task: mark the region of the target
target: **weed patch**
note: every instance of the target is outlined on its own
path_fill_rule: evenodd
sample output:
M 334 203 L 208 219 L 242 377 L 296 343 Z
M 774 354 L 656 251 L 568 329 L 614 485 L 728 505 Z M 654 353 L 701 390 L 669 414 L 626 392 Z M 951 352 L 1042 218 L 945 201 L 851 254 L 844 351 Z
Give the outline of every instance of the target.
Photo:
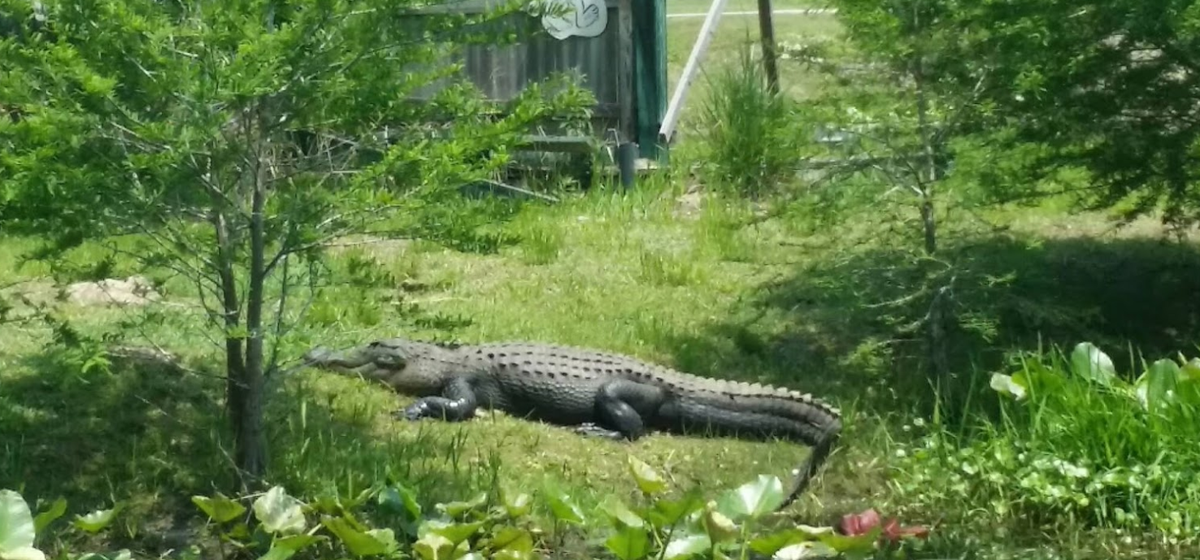
M 780 182 L 795 174 L 799 142 L 796 122 L 791 118 L 790 99 L 770 90 L 759 66 L 750 56 L 749 49 L 742 48 L 739 63 L 718 69 L 710 89 L 709 97 L 701 108 L 703 123 L 701 135 L 708 150 L 706 157 L 707 184 L 743 196 L 756 197 L 775 192 Z
M 1013 375 L 995 374 L 990 386 L 1002 394 L 1000 418 L 961 426 L 917 424 L 923 433 L 914 444 L 897 447 L 896 500 L 909 511 L 940 512 L 959 511 L 951 506 L 952 502 L 979 504 L 967 517 L 952 521 L 985 530 L 989 528 L 1054 528 L 1055 532 L 1099 528 L 1135 535 L 1151 529 L 1171 545 L 1194 540 L 1200 525 L 1200 480 L 1196 465 L 1200 463 L 1200 438 L 1192 428 L 1200 418 L 1200 360 L 1156 360 L 1132 383 L 1119 377 L 1111 359 L 1091 343 L 1078 344 L 1068 358 L 1056 352 L 1026 356 Z

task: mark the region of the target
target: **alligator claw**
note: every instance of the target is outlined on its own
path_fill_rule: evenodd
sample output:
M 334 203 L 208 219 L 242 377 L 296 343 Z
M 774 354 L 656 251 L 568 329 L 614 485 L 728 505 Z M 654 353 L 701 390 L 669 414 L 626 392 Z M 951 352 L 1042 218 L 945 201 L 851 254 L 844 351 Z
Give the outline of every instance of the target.
M 424 403 L 418 402 L 401 409 L 397 410 L 393 412 L 392 416 L 398 420 L 417 421 L 421 419 L 426 415 L 427 409 Z
M 621 440 L 626 439 L 620 432 L 604 428 L 592 423 L 584 423 L 573 429 L 576 434 L 588 437 L 597 437 L 606 439 Z

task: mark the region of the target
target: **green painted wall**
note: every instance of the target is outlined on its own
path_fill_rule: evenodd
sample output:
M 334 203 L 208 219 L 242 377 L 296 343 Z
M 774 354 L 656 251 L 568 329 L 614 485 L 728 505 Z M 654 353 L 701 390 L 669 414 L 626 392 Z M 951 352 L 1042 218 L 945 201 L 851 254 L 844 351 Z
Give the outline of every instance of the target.
M 636 102 L 636 140 L 639 145 L 639 156 L 662 160 L 666 154 L 666 147 L 658 147 L 658 130 L 666 110 L 668 97 L 666 37 L 666 0 L 633 0 L 634 83 Z

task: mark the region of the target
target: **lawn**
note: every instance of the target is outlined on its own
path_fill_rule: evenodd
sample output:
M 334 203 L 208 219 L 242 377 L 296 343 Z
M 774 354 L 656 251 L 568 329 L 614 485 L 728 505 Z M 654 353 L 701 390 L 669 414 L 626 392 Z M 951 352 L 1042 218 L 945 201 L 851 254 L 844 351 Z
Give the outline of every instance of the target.
M 823 524 L 868 507 L 888 507 L 889 459 L 906 436 L 901 428 L 921 406 L 886 396 L 890 373 L 870 350 L 871 317 L 837 292 L 847 254 L 866 256 L 879 247 L 839 245 L 837 238 L 863 234 L 858 226 L 814 236 L 786 215 L 745 225 L 755 210 L 748 203 L 684 195 L 681 182 L 654 179 L 625 197 L 598 191 L 554 205 L 532 204 L 488 231 L 521 240 L 490 254 L 463 253 L 424 241 L 380 241 L 337 248 L 335 262 L 347 286 L 330 288 L 314 305 L 308 326 L 287 343 L 294 354 L 314 344 L 349 346 L 388 336 L 466 342 L 525 339 L 585 346 L 626 353 L 702 375 L 781 384 L 818 395 L 844 408 L 848 431 L 823 476 L 786 518 L 798 523 Z M 70 351 L 48 344 L 55 333 L 39 324 L 0 327 L 2 378 L 6 390 L 0 400 L 0 437 L 5 447 L 0 487 L 23 488 L 31 500 L 66 495 L 81 508 L 99 508 L 116 498 L 130 504 L 131 541 L 152 548 L 167 527 L 180 523 L 181 495 L 210 492 L 228 481 L 219 458 L 229 443 L 221 426 L 215 345 L 205 341 L 196 302 L 184 284 L 166 283 L 166 301 L 141 310 L 62 305 L 61 312 L 81 333 L 125 332 L 133 344 L 150 340 L 191 358 L 195 373 L 133 370 L 116 366 L 80 373 Z M 463 425 L 397 422 L 389 414 L 409 400 L 359 380 L 305 370 L 274 383 L 268 416 L 272 443 L 271 479 L 298 494 L 351 496 L 380 480 L 404 480 L 429 501 L 458 499 L 493 486 L 529 490 L 552 484 L 567 488 L 588 512 L 610 494 L 632 497 L 626 460 L 630 454 L 664 471 L 675 488 L 717 493 L 767 473 L 783 477 L 808 454 L 804 446 L 654 434 L 633 444 L 583 438 L 563 429 L 494 414 Z M 1095 228 L 1100 217 L 1051 215 L 1044 219 L 1008 220 L 1019 230 L 1052 244 L 1066 223 Z M 10 239 L 0 246 L 1 281 L 39 280 L 40 267 L 19 267 L 16 256 L 31 244 Z M 1028 267 L 1085 254 L 1066 246 L 1045 253 L 1025 252 Z M 370 283 L 357 278 L 347 265 L 371 259 L 380 271 Z M 1182 284 L 1159 284 L 1160 295 L 1127 293 L 1147 304 L 1177 292 Z M 953 551 L 971 539 L 951 526 L 942 528 Z M 1148 251 L 1132 248 L 1096 257 L 1108 263 Z M 1133 243 L 1146 236 L 1134 230 L 1115 240 Z M 81 262 L 99 253 L 84 247 L 75 257 Z M 50 296 L 36 283 L 21 289 Z

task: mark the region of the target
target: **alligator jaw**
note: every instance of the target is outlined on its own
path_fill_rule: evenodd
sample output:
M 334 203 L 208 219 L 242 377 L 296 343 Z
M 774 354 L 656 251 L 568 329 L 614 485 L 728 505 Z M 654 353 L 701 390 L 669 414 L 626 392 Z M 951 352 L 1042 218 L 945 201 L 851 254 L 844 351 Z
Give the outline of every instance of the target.
M 361 374 L 368 377 L 376 377 L 380 372 L 373 353 L 367 348 L 357 348 L 341 351 L 332 350 L 325 347 L 315 347 L 303 356 L 303 361 L 307 365 L 346 374 Z
M 323 347 L 313 348 L 304 355 L 302 365 L 313 367 L 345 375 L 383 382 L 397 392 L 415 396 L 439 395 L 448 378 L 446 368 L 458 365 L 445 356 L 437 353 L 441 350 L 431 345 L 420 345 L 399 339 L 383 339 L 363 346 L 342 350 L 334 350 Z

